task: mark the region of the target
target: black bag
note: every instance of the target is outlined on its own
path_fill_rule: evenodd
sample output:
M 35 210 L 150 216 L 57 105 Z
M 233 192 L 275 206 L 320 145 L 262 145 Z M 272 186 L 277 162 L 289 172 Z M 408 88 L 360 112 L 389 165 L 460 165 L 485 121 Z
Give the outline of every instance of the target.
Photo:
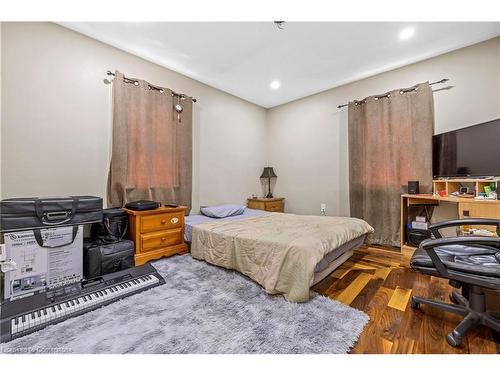
M 84 246 L 84 274 L 87 279 L 91 279 L 106 274 L 111 273 L 130 268 L 135 267 L 135 262 L 134 258 L 135 250 L 134 242 L 129 240 L 122 240 L 118 242 L 110 244 L 103 244 L 97 245 L 91 241 L 85 241 Z
M 128 214 L 121 208 L 109 208 L 103 210 L 103 222 L 92 224 L 91 231 L 91 237 L 94 242 L 99 244 L 108 243 L 116 243 L 124 238 L 128 238 Z
M 160 207 L 160 203 L 146 200 L 139 200 L 141 201 L 137 201 L 126 203 L 125 208 L 136 211 L 140 211 L 156 209 Z
M 47 227 L 75 225 L 100 222 L 102 221 L 102 209 L 103 203 L 102 198 L 91 196 L 69 196 L 71 197 L 51 198 L 13 198 L 0 201 L 0 232 L 30 229 L 38 229 Z

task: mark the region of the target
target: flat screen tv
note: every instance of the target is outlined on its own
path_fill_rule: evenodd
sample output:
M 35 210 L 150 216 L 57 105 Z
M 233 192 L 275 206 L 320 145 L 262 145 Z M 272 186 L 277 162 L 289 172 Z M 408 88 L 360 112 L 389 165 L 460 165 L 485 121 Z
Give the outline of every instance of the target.
M 435 178 L 440 177 L 469 177 L 500 176 L 500 119 L 495 120 L 440 134 L 433 136 L 433 174 Z

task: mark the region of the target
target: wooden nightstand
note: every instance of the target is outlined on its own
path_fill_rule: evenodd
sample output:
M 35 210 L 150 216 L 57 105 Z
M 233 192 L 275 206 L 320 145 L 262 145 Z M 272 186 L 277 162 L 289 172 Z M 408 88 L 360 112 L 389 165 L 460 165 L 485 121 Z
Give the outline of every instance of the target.
M 248 208 L 255 209 L 263 210 L 273 212 L 284 212 L 284 204 L 285 198 L 249 198 L 247 201 Z
M 151 260 L 158 259 L 164 256 L 168 256 L 187 252 L 188 248 L 184 240 L 184 218 L 187 207 L 181 206 L 175 208 L 163 206 L 154 210 L 139 211 L 125 210 L 129 215 L 130 238 L 135 244 L 135 265 L 141 265 Z

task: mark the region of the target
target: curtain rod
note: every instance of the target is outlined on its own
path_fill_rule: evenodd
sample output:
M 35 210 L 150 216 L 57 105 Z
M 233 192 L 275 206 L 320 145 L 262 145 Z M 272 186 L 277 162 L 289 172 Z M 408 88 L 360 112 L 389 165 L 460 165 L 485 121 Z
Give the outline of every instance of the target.
M 449 81 L 448 77 L 437 81 L 429 83 L 429 85 L 440 84 Z M 453 88 L 453 86 L 448 86 L 446 87 L 434 90 L 433 89 L 433 93 L 435 91 L 447 90 Z M 416 88 L 413 88 L 409 89 L 400 89 L 400 92 L 407 92 L 412 91 Z M 375 96 L 376 99 L 386 97 L 388 93 L 377 96 Z M 338 105 L 337 108 L 342 108 L 348 106 L 348 103 L 340 105 Z M 366 98 L 362 100 L 360 101 L 362 101 L 366 99 Z
M 186 95 L 175 92 L 172 89 L 172 96 L 174 96 L 182 98 L 186 98 Z M 109 76 L 115 76 L 115 73 L 112 72 L 108 70 L 106 73 Z M 131 79 L 124 76 L 124 79 L 129 81 L 132 82 L 138 82 L 135 80 Z M 104 83 L 106 84 L 110 84 L 113 82 L 107 79 L 104 79 Z M 191 98 L 193 102 L 197 102 L 197 99 L 193 98 Z M 155 88 L 156 88 L 155 86 L 151 85 L 149 86 Z

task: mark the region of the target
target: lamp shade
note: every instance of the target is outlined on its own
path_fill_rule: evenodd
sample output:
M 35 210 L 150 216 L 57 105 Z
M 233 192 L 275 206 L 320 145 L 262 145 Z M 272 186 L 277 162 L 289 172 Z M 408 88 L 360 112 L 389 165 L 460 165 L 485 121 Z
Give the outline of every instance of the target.
M 260 178 L 273 178 L 277 177 L 273 169 L 273 167 L 264 167 L 264 169 Z

